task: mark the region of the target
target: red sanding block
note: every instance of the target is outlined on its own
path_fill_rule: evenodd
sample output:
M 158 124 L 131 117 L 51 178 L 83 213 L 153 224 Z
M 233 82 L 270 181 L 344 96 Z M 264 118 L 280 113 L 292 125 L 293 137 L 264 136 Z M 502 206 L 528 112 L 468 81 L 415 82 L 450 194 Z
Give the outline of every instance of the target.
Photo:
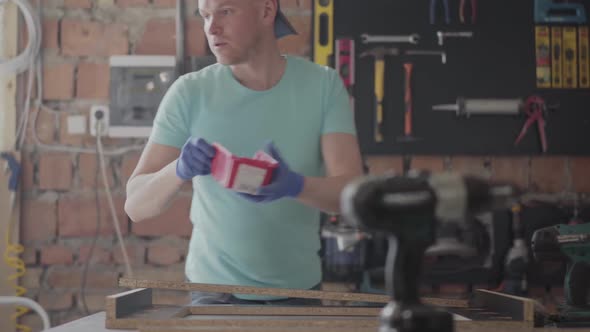
M 212 175 L 222 186 L 240 192 L 255 194 L 259 187 L 270 183 L 273 171 L 278 165 L 277 161 L 264 151 L 258 151 L 253 158 L 239 157 L 234 155 L 224 147 L 217 143 L 213 143 L 216 153 L 211 164 Z

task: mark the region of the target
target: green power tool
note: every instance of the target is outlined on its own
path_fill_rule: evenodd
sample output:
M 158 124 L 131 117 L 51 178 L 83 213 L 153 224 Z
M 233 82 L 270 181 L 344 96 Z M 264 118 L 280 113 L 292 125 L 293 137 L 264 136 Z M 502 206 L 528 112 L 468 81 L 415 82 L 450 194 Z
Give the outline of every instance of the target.
M 562 327 L 570 326 L 581 327 L 590 327 L 590 223 L 573 224 L 561 224 L 540 229 L 534 232 L 531 243 L 532 250 L 536 261 L 567 261 L 567 269 L 564 283 L 565 303 L 559 306 L 557 313 L 548 316 L 546 320 L 547 325 L 552 325 Z

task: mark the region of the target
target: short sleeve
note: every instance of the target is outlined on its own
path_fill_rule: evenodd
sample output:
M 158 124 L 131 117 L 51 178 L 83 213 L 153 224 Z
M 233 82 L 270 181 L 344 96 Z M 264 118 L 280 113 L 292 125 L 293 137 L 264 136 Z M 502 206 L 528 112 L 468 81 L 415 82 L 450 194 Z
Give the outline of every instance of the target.
M 186 93 L 188 80 L 181 76 L 172 84 L 165 94 L 161 101 L 156 114 L 149 140 L 155 143 L 181 148 L 190 136 L 190 116 Z
M 324 98 L 324 110 L 322 128 L 322 134 L 335 133 L 348 133 L 356 135 L 356 129 L 353 112 L 351 107 L 349 94 L 346 90 L 341 78 L 335 70 L 329 68 Z

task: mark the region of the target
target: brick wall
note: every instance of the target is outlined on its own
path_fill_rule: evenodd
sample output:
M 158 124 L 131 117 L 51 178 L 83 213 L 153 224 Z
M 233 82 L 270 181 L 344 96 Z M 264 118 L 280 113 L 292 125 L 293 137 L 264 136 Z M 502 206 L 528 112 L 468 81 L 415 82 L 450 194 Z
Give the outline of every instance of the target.
M 53 326 L 86 315 L 80 288 L 84 274 L 86 278 L 85 302 L 91 313 L 102 309 L 105 295 L 118 293 L 117 278 L 124 275 L 123 261 L 109 213 L 102 181 L 98 183 L 100 213 L 96 208 L 94 192 L 95 188 L 96 157 L 93 153 L 55 152 L 34 145 L 29 125 L 23 155 L 23 189 L 21 239 L 26 248 L 23 257 L 28 269 L 22 283 L 27 289 L 27 295 L 39 301 L 51 313 Z M 43 99 L 45 104 L 58 112 L 39 111 L 36 130 L 42 143 L 80 148 L 95 148 L 94 138 L 88 135 L 70 135 L 67 129 L 67 115 L 76 114 L 87 117 L 91 105 L 108 102 L 109 88 L 108 56 L 124 54 L 157 54 L 174 55 L 174 0 L 43 0 Z M 191 188 L 185 188 L 169 210 L 161 216 L 139 224 L 131 224 L 123 211 L 125 184 L 138 159 L 139 151 L 106 157 L 108 179 L 132 264 L 136 276 L 149 279 L 182 280 L 184 261 L 191 228 L 188 217 Z M 586 176 L 590 158 L 551 157 L 547 158 L 476 158 L 440 156 L 414 158 L 413 167 L 433 170 L 452 169 L 481 174 L 491 178 L 513 180 L 534 192 L 545 193 L 558 196 L 575 192 L 590 192 L 590 179 Z M 283 0 L 282 7 L 300 33 L 286 38 L 280 41 L 282 52 L 310 56 L 311 0 Z M 186 23 L 187 55 L 205 55 L 206 47 L 200 18 L 188 14 Z M 377 173 L 389 170 L 401 171 L 401 159 L 396 157 L 379 157 L 368 160 L 371 171 Z M 164 303 L 178 303 L 186 300 L 182 293 L 160 293 L 157 298 Z M 134 141 L 108 138 L 103 141 L 106 149 L 128 145 Z M 24 322 L 38 330 L 41 323 L 35 314 L 24 317 Z M 99 216 L 100 221 L 99 236 L 92 257 L 90 251 Z M 194 13 L 196 1 L 188 0 L 188 13 Z M 86 275 L 83 268 L 88 259 L 91 263 Z

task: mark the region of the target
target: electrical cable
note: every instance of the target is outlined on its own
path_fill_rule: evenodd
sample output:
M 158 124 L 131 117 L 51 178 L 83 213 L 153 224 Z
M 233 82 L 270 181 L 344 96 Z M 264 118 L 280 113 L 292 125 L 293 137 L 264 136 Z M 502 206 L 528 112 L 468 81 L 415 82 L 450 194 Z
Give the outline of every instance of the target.
M 127 275 L 129 278 L 133 278 L 133 273 L 127 251 L 124 244 L 124 240 L 122 234 L 119 221 L 114 204 L 110 188 L 106 174 L 106 167 L 105 165 L 103 148 L 101 139 L 102 133 L 101 121 L 97 121 L 96 124 L 97 129 L 96 132 L 97 134 L 96 145 L 98 152 L 98 156 L 100 161 L 99 165 L 101 172 L 107 198 L 108 205 L 112 216 L 112 220 L 114 224 L 114 228 L 121 248 Z
M 16 198 L 21 169 L 20 165 L 13 156 L 7 153 L 2 153 L 2 158 L 7 160 L 11 175 L 9 182 L 9 188 L 10 194 L 8 215 L 9 219 L 5 236 L 5 243 L 6 247 L 3 255 L 4 261 L 8 267 L 14 269 L 15 272 L 7 277 L 7 281 L 12 283 L 17 297 L 22 297 L 28 292 L 26 288 L 18 284 L 18 280 L 26 274 L 26 263 L 19 257 L 24 251 L 24 246 L 19 243 L 13 243 L 11 236 L 18 225 L 17 220 L 13 214 L 15 214 Z M 23 332 L 31 332 L 31 327 L 19 323 L 19 318 L 28 313 L 29 309 L 25 306 L 16 306 L 16 312 L 11 315 L 10 320 L 14 322 L 14 325 L 17 330 Z
M 0 296 L 0 304 L 15 304 L 32 309 L 41 317 L 43 325 L 43 330 L 48 330 L 51 326 L 49 317 L 46 311 L 36 302 L 28 298 L 16 296 Z
M 96 145 L 96 161 L 97 166 L 95 172 L 95 188 L 94 192 L 95 196 L 96 212 L 96 228 L 95 232 L 89 252 L 85 262 L 82 275 L 82 279 L 80 291 L 80 296 L 86 315 L 90 315 L 86 300 L 86 293 L 87 277 L 88 269 L 96 244 L 98 238 L 100 234 L 101 220 L 101 213 L 99 197 L 99 190 L 98 186 L 99 180 L 99 169 L 98 165 L 99 161 L 98 154 L 99 156 L 98 145 Z

